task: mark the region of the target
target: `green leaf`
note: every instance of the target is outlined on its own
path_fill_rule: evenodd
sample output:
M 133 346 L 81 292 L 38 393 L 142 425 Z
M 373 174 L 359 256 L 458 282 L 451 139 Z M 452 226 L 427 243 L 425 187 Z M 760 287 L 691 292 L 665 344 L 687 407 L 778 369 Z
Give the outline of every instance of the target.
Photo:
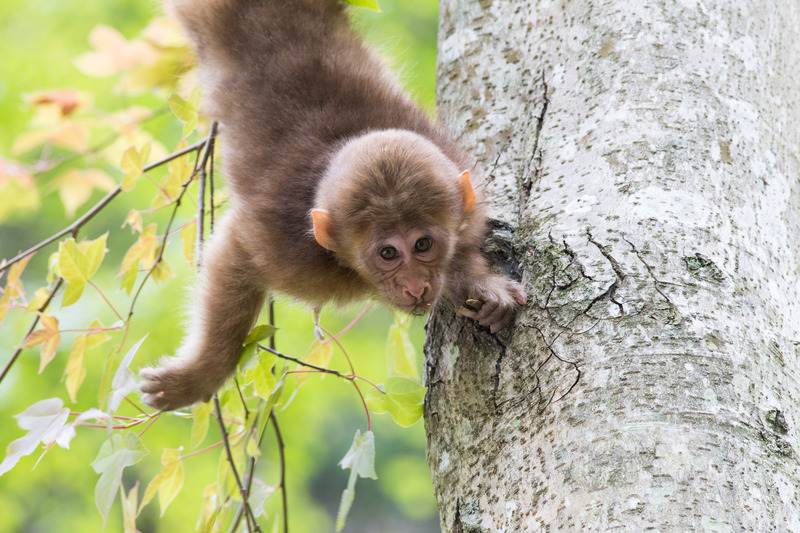
M 409 320 L 402 324 L 396 323 L 390 327 L 387 341 L 386 360 L 387 370 L 390 375 L 397 375 L 409 377 L 419 380 L 420 376 L 417 367 L 417 353 L 408 335 Z
M 368 431 L 363 435 L 357 429 L 352 446 L 340 462 L 342 469 L 351 469 L 347 487 L 343 492 L 336 520 L 336 532 L 340 531 L 344 528 L 346 517 L 352 505 L 354 498 L 354 488 L 357 477 L 377 479 L 374 467 L 375 449 L 373 432 Z
M 372 10 L 378 12 L 382 12 L 378 4 L 377 0 L 344 0 L 345 2 L 355 6 L 364 7 Z
M 121 479 L 124 468 L 138 463 L 149 451 L 144 447 L 136 433 L 129 431 L 123 436 L 117 433 L 113 434 L 110 439 L 104 442 L 96 458 L 91 464 L 96 473 L 101 474 L 95 489 L 95 499 L 97 507 L 103 517 L 105 526 L 108 514 L 118 491 L 121 486 Z
M 423 404 L 426 388 L 414 380 L 403 377 L 392 377 L 387 379 L 384 392 L 372 388 L 366 395 L 366 400 L 369 410 L 378 414 L 389 412 L 396 423 L 401 426 L 407 427 L 413 424 L 423 415 Z
M 278 329 L 272 325 L 268 324 L 262 324 L 254 327 L 243 343 L 245 345 L 260 342 L 272 336 Z
M 191 449 L 196 448 L 205 438 L 207 434 L 209 426 L 209 419 L 211 410 L 211 406 L 210 402 L 202 402 L 195 405 L 193 409 L 193 421 L 191 430 L 190 445 Z
M 251 384 L 256 393 L 262 398 L 267 399 L 273 394 L 277 384 L 277 379 L 272 370 L 277 357 L 270 352 L 260 351 L 257 356 L 256 363 L 243 373 L 245 384 Z M 254 342 L 248 346 L 255 346 Z
M 198 121 L 198 113 L 200 97 L 199 87 L 192 90 L 189 100 L 185 100 L 177 94 L 170 95 L 168 99 L 169 104 L 174 114 L 181 120 L 185 122 L 182 134 L 183 138 L 187 136 L 197 127 Z
M 218 464 L 217 493 L 219 501 L 226 501 L 229 497 L 237 501 L 241 501 L 241 494 L 230 466 L 226 450 L 222 446 Z M 231 446 L 231 452 L 233 460 L 238 472 L 245 472 L 246 457 L 245 453 L 241 446 Z

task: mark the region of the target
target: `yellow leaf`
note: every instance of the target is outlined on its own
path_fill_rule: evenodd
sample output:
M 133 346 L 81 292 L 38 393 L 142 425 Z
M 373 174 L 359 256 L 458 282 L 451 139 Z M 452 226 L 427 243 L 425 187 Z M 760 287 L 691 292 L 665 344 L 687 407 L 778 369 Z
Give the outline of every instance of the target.
M 60 198 L 65 208 L 67 216 L 71 218 L 79 207 L 89 200 L 94 189 L 98 189 L 106 192 L 114 188 L 115 184 L 111 177 L 103 171 L 96 169 L 70 169 L 59 175 L 52 183 L 58 189 Z
M 0 157 L 0 198 L 4 199 L 0 203 L 0 224 L 15 212 L 39 208 L 39 192 L 36 187 L 32 174 L 27 168 L 18 162 Z
M 142 232 L 138 240 L 130 248 L 123 259 L 122 265 L 118 273 L 118 275 L 135 267 L 141 262 L 144 268 L 149 270 L 153 265 L 155 261 L 157 252 L 158 242 L 156 234 L 157 227 L 155 223 L 147 226 Z
M 142 175 L 150 153 L 150 143 L 148 142 L 138 151 L 135 146 L 130 146 L 123 154 L 120 164 L 120 168 L 125 172 L 122 182 L 122 191 L 129 191 L 133 189 L 139 177 Z
M 77 335 L 75 340 L 66 365 L 65 372 L 66 378 L 65 382 L 71 401 L 75 404 L 77 393 L 87 373 L 84 364 L 84 358 L 87 346 L 87 335 Z
M 62 308 L 66 307 L 74 303 L 79 300 L 85 288 L 85 284 L 72 283 L 67 285 L 62 298 Z
M 162 282 L 174 277 L 174 273 L 166 260 L 167 259 L 162 258 L 155 267 L 152 273 L 153 279 L 158 282 Z
M 108 125 L 121 135 L 125 136 L 137 132 L 143 121 L 152 116 L 152 112 L 149 108 L 142 106 L 132 106 L 113 113 L 106 118 Z M 138 143 L 134 142 L 128 144 L 144 144 L 140 142 Z
M 106 331 L 97 331 L 95 332 L 87 333 L 87 349 L 96 347 L 112 338 Z M 102 323 L 98 320 L 94 320 L 89 327 L 90 330 L 103 328 Z
M 203 495 L 203 502 L 196 526 L 200 533 L 211 533 L 218 511 L 218 484 L 215 482 L 204 488 Z
M 143 231 L 143 221 L 142 216 L 140 212 L 133 209 L 131 209 L 121 227 L 124 228 L 126 225 L 130 225 L 132 233 L 133 231 L 140 233 Z
M 82 153 L 88 152 L 89 146 L 89 126 L 85 123 L 74 121 L 74 120 L 57 125 L 52 131 L 51 129 L 50 140 L 55 145 Z
M 7 279 L 7 289 L 10 287 L 16 287 L 18 291 L 14 296 L 24 294 L 20 280 L 21 275 L 30 260 L 35 254 L 30 254 L 10 267 Z
M 107 233 L 92 241 L 83 241 L 78 245 L 73 238 L 63 241 L 59 244 L 58 267 L 59 273 L 67 283 L 64 295 L 62 299 L 62 307 L 69 306 L 79 299 L 90 277 L 94 274 L 101 263 L 106 250 L 105 246 Z
M 152 499 L 157 491 L 159 495 L 159 502 L 161 510 L 161 516 L 182 487 L 184 479 L 184 469 L 182 461 L 179 459 L 180 449 L 164 449 L 161 459 L 163 469 L 152 480 L 148 485 L 145 491 L 139 511 Z
M 320 339 L 315 339 L 311 344 L 304 357 L 303 356 L 303 361 L 316 366 L 327 367 L 333 354 L 333 348 L 332 343 L 318 340 Z M 298 387 L 307 380 L 308 373 L 298 373 L 296 376 L 296 383 Z
M 191 449 L 196 448 L 206 437 L 209 426 L 209 420 L 211 409 L 211 404 L 208 402 L 202 402 L 195 405 L 193 409 L 193 421 L 191 431 L 190 445 Z
M 0 324 L 4 320 L 7 314 L 8 309 L 10 302 L 10 291 L 5 290 L 0 298 Z
M 137 509 L 138 505 L 138 491 L 139 483 L 138 480 L 127 495 L 123 487 L 121 487 L 121 500 L 123 512 L 124 533 L 136 533 L 136 519 L 139 513 Z
M 134 264 L 124 273 L 122 281 L 120 287 L 121 290 L 125 290 L 128 295 L 132 294 L 131 293 L 138 275 L 138 270 Z
M 78 248 L 74 238 L 59 242 L 58 270 L 60 274 L 68 284 L 62 300 L 62 308 L 76 302 L 81 295 L 88 279 L 85 275 L 84 270 L 84 257 Z
M 11 150 L 12 154 L 22 154 L 49 141 L 52 134 L 50 130 L 35 130 L 31 131 L 27 131 L 16 137 L 12 145 Z
M 151 203 L 151 209 L 172 203 L 178 197 L 183 185 L 191 176 L 193 166 L 189 164 L 189 160 L 188 155 L 173 160 L 168 163 L 169 173 L 161 180 L 156 196 Z M 185 139 L 176 147 L 176 151 L 180 150 L 186 146 Z
M 89 241 L 85 251 L 85 259 L 84 263 L 87 280 L 96 272 L 99 267 L 106 252 L 106 248 L 105 247 L 108 235 L 108 231 L 95 240 Z M 80 244 L 83 245 L 87 242 L 85 241 Z
M 189 264 L 194 268 L 194 263 L 195 247 L 197 235 L 197 222 L 195 220 L 186 224 L 181 231 L 180 236 L 182 243 L 182 248 L 184 256 Z
M 45 287 L 40 287 L 35 293 L 34 297 L 30 300 L 28 305 L 26 311 L 33 312 L 40 311 L 44 313 L 45 309 L 41 309 L 42 306 L 47 299 L 49 292 Z
M 52 316 L 41 314 L 41 321 L 43 328 L 34 331 L 24 339 L 22 346 L 26 348 L 30 348 L 38 344 L 42 343 L 41 352 L 39 373 L 41 373 L 47 365 L 54 357 L 58 346 L 60 342 L 60 334 L 58 328 L 58 319 Z

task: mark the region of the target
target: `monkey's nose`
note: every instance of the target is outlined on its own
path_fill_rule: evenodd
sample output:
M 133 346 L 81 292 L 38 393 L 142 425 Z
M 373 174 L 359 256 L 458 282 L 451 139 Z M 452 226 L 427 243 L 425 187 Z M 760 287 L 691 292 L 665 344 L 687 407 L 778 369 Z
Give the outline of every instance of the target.
M 416 301 L 420 301 L 424 296 L 430 289 L 430 285 L 426 282 L 422 280 L 414 280 L 409 282 L 404 286 L 404 291 L 407 295 L 411 297 Z

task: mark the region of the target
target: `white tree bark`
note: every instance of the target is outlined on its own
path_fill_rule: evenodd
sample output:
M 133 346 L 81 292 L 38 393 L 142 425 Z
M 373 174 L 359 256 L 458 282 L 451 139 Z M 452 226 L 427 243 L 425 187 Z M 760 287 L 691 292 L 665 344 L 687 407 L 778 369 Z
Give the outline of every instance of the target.
M 426 350 L 428 451 L 444 532 L 624 530 L 629 531 L 800 531 L 800 122 L 800 3 L 796 0 L 573 0 L 441 0 L 439 112 L 443 120 L 476 155 L 494 201 L 494 216 L 517 228 L 510 241 L 531 299 L 511 332 L 495 337 L 442 306 L 430 320 Z

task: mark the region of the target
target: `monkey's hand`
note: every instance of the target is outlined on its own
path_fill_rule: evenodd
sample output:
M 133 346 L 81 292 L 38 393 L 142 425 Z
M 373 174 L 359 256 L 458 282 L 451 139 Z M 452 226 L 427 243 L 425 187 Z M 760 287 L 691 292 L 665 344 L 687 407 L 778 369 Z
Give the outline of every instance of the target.
M 467 290 L 453 296 L 458 316 L 466 316 L 475 320 L 481 325 L 489 327 L 491 332 L 495 333 L 507 327 L 510 323 L 518 306 L 526 304 L 527 300 L 524 288 L 521 284 L 502 276 L 490 275 L 470 285 Z
M 159 368 L 145 368 L 140 371 L 140 375 L 143 379 L 139 386 L 143 394 L 143 401 L 151 407 L 161 410 L 171 410 L 188 406 L 199 401 L 208 401 L 219 386 L 219 383 L 204 383 L 201 379 L 201 374 L 189 366 L 175 364 L 168 366 L 163 366 Z

